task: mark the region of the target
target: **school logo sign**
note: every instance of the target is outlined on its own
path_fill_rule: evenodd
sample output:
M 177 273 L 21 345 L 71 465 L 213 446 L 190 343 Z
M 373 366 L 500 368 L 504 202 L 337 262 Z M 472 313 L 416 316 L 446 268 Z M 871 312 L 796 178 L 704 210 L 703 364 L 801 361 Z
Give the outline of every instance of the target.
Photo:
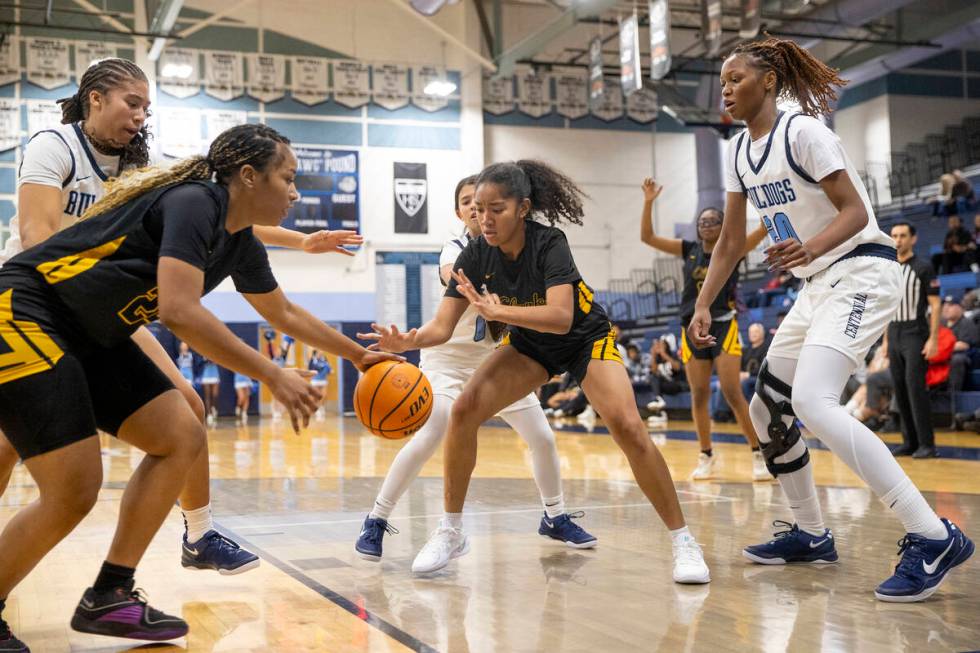
M 427 175 L 425 163 L 404 163 L 394 162 L 394 171 L 395 229 L 395 233 L 427 233 Z

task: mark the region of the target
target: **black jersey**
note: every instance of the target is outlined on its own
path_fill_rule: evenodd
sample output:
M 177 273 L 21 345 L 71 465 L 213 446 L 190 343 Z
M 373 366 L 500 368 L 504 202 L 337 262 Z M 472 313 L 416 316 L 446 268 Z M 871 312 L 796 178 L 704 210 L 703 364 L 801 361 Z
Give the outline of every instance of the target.
M 692 241 L 682 240 L 682 249 L 684 281 L 681 309 L 681 316 L 684 323 L 688 323 L 694 314 L 696 301 L 707 274 L 710 261 L 710 254 L 704 251 L 701 241 Z M 738 275 L 738 264 L 710 307 L 710 312 L 713 319 L 730 319 L 736 309 Z
M 548 288 L 566 284 L 571 285 L 575 294 L 573 323 L 570 332 L 562 335 L 538 332 L 521 327 L 514 327 L 529 343 L 546 351 L 565 350 L 571 345 L 589 342 L 606 335 L 610 327 L 606 312 L 593 298 L 594 292 L 582 279 L 577 269 L 564 233 L 559 229 L 528 220 L 525 225 L 525 246 L 515 261 L 508 260 L 499 248 L 489 245 L 483 236 L 471 240 L 457 259 L 453 269 L 462 269 L 475 286 L 485 285 L 490 292 L 497 294 L 503 304 L 514 306 L 538 306 L 546 304 L 546 292 Z M 456 288 L 457 282 L 452 278 L 445 294 L 450 297 L 463 298 Z
M 182 182 L 153 190 L 107 212 L 76 224 L 12 258 L 0 270 L 0 283 L 29 275 L 54 293 L 67 319 L 102 346 L 111 346 L 130 336 L 138 327 L 156 320 L 158 313 L 157 266 L 160 256 L 174 257 L 204 271 L 204 295 L 230 275 L 239 293 L 269 293 L 277 287 L 265 250 L 249 228 L 230 234 L 225 228 L 228 205 L 228 191 L 213 182 Z

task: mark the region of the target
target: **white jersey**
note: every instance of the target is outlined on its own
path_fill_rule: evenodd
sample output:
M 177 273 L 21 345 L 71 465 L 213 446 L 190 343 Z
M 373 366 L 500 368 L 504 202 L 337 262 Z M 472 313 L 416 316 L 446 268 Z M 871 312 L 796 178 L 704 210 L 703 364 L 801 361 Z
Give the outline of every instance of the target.
M 63 212 L 59 230 L 71 226 L 86 210 L 103 196 L 103 184 L 108 178 L 118 176 L 120 157 L 103 155 L 94 148 L 82 131 L 79 122 L 41 131 L 34 135 L 25 148 L 18 174 L 17 186 L 28 183 L 61 188 Z M 14 216 L 10 222 L 10 236 L 0 257 L 0 264 L 23 250 L 20 234 L 18 217 Z
M 866 189 L 844 150 L 838 136 L 817 119 L 801 114 L 788 114 L 780 112 L 770 134 L 753 142 L 745 130 L 730 142 L 726 166 L 726 191 L 744 193 L 757 210 L 772 239 L 777 242 L 792 237 L 804 243 L 825 229 L 839 213 L 818 182 L 836 170 L 845 170 L 864 203 L 869 221 L 859 233 L 806 266 L 795 267 L 790 271 L 797 277 L 808 278 L 826 268 L 859 245 L 872 244 L 895 248 L 892 239 L 879 229 Z

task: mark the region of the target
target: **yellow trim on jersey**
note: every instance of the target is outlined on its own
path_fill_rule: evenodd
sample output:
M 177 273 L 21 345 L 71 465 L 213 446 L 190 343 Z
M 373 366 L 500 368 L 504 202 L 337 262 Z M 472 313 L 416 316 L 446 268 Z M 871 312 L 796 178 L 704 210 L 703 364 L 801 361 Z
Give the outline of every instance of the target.
M 116 252 L 127 236 L 122 236 L 117 239 L 79 253 L 65 256 L 57 260 L 39 264 L 36 268 L 44 277 L 47 282 L 52 285 L 72 278 L 87 271 L 96 265 L 100 260 L 111 255 Z
M 589 314 L 592 308 L 593 302 L 594 294 L 586 285 L 582 280 L 578 284 L 578 301 L 580 310 L 585 314 Z
M 12 288 L 0 295 L 0 337 L 11 351 L 0 355 L 0 384 L 6 383 L 51 369 L 63 357 L 63 352 L 51 338 L 36 324 L 32 322 L 13 319 L 12 302 Z
M 742 353 L 742 348 L 737 319 L 731 319 L 729 329 L 722 346 L 722 351 L 731 355 L 741 357 Z
M 611 329 L 606 336 L 598 340 L 594 341 L 591 355 L 591 359 L 598 360 L 613 360 L 622 363 L 622 358 L 616 345 L 614 332 Z

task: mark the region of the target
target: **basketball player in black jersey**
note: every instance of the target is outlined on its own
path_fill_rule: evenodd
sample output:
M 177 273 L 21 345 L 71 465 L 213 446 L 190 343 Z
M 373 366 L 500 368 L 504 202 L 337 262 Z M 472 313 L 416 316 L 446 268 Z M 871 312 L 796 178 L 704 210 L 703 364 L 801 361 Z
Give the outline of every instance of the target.
M 692 414 L 701 450 L 692 478 L 699 481 L 713 476 L 717 458 L 712 450 L 710 404 L 712 367 L 717 372 L 722 392 L 753 452 L 753 479 L 768 480 L 772 478 L 766 467 L 748 411 L 748 405 L 742 393 L 740 380 L 741 346 L 736 309 L 738 274 L 737 268 L 731 275 L 711 307 L 712 331 L 717 343 L 712 347 L 703 349 L 692 348 L 689 344 L 683 326 L 681 332 L 681 357 L 691 389 Z M 654 232 L 651 207 L 664 188 L 649 178 L 643 181 L 644 205 L 641 220 L 641 241 L 656 249 L 683 259 L 684 270 L 681 312 L 682 325 L 688 324 L 693 313 L 696 300 L 710 263 L 711 253 L 720 234 L 723 215 L 716 207 L 703 209 L 697 219 L 698 240 L 692 241 L 663 237 Z M 745 255 L 755 248 L 766 236 L 766 229 L 761 226 L 746 237 Z

